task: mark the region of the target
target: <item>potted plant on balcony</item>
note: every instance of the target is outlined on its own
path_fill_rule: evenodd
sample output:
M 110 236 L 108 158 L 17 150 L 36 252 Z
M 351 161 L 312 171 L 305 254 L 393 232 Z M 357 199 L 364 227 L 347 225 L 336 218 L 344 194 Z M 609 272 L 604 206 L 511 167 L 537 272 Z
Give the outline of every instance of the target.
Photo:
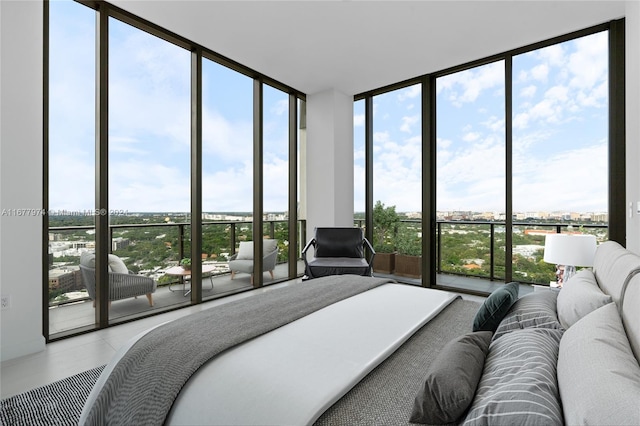
M 191 267 L 192 263 L 190 258 L 183 258 L 180 262 L 180 266 L 185 270 L 191 270 Z
M 393 274 L 395 267 L 395 233 L 400 220 L 398 215 L 395 210 L 395 206 L 391 206 L 385 207 L 381 201 L 377 201 L 373 210 L 373 246 L 376 253 L 374 260 L 373 267 L 374 271 L 389 274 Z
M 407 227 L 399 229 L 396 245 L 398 251 L 395 262 L 395 274 L 411 278 L 420 278 L 422 269 L 422 240 L 418 229 Z

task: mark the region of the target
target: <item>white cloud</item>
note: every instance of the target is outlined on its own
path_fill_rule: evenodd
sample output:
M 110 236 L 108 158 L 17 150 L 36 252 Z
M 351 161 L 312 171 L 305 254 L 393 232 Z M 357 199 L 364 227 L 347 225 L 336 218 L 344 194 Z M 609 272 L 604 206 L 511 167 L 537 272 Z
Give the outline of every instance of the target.
M 407 99 L 410 99 L 415 98 L 421 95 L 421 84 L 417 84 L 401 90 L 400 91 L 397 96 L 399 101 L 403 101 Z
M 438 94 L 446 90 L 448 94 L 447 98 L 456 106 L 460 106 L 465 103 L 474 102 L 484 90 L 500 88 L 504 85 L 504 62 L 500 61 L 495 63 L 490 64 L 474 69 L 467 70 L 445 76 L 437 79 L 436 90 Z
M 549 67 L 545 64 L 540 64 L 531 69 L 530 73 L 532 78 L 536 80 L 545 81 L 547 78 L 549 71 Z
M 402 117 L 402 123 L 400 127 L 401 132 L 411 133 L 412 131 L 412 127 L 417 123 L 419 123 L 421 118 L 419 114 L 414 116 L 408 116 Z
M 353 122 L 354 120 L 354 126 L 360 127 L 365 125 L 365 115 L 363 114 L 355 114 L 354 117 Z
M 479 139 L 480 138 L 480 134 L 476 132 L 470 132 L 463 135 L 462 140 L 466 142 L 473 142 Z
M 534 85 L 529 85 L 521 90 L 520 92 L 520 96 L 523 97 L 529 97 L 529 98 L 534 96 L 537 90 L 537 87 Z
M 275 104 L 271 106 L 270 111 L 273 114 L 280 116 L 284 114 L 288 113 L 289 107 L 289 100 L 287 99 L 280 99 L 282 100 L 278 100 Z

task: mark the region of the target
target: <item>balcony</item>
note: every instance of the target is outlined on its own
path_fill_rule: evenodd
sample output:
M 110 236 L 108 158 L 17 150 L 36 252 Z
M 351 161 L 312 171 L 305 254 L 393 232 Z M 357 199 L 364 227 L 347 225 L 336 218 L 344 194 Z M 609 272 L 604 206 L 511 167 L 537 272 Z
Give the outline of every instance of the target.
M 123 258 L 128 267 L 138 273 L 153 277 L 159 284 L 154 296 L 154 307 L 150 307 L 145 297 L 126 299 L 112 302 L 109 312 L 111 322 L 125 321 L 189 305 L 192 301 L 186 293 L 190 288 L 190 283 L 181 281 L 180 277 L 169 277 L 163 273 L 168 267 L 175 266 L 190 250 L 190 227 L 188 223 L 143 223 L 139 224 L 113 224 L 110 229 L 113 252 Z M 444 288 L 482 294 L 488 294 L 504 282 L 505 262 L 505 223 L 469 221 L 438 221 L 436 229 L 436 284 Z M 50 292 L 52 296 L 63 293 L 67 296 L 52 297 L 49 306 L 49 334 L 61 336 L 73 330 L 93 327 L 95 320 L 94 308 L 76 271 L 79 257 L 74 259 L 73 253 L 94 249 L 91 226 L 50 227 L 50 244 L 69 248 L 50 254 L 50 263 L 58 267 L 50 270 Z M 203 244 L 217 248 L 203 254 L 202 263 L 217 266 L 213 274 L 202 278 L 202 300 L 211 300 L 252 289 L 249 274 L 238 274 L 232 281 L 226 260 L 232 254 L 238 242 L 250 238 L 252 234 L 252 223 L 239 221 L 228 222 L 203 222 Z M 583 232 L 594 233 L 599 241 L 607 240 L 607 226 L 603 224 L 587 224 L 571 231 L 570 224 L 520 223 L 514 225 L 513 279 L 528 284 L 548 284 L 554 277 L 555 267 L 541 261 L 545 232 Z M 265 272 L 264 285 L 288 279 L 288 238 L 282 233 L 287 221 L 273 221 L 264 222 L 264 235 L 277 240 L 281 250 L 273 281 Z M 401 275 L 395 271 L 385 272 L 375 271 L 374 276 L 386 276 L 408 284 L 421 285 L 421 277 Z M 404 221 L 400 224 L 404 232 L 416 233 L 415 238 L 421 238 L 420 221 Z M 297 253 L 305 242 L 304 222 L 299 222 Z M 304 263 L 298 259 L 297 270 L 300 276 L 304 270 Z M 64 274 L 54 277 L 61 268 L 67 268 L 66 283 Z M 362 221 L 356 221 L 356 226 L 362 226 Z
M 147 215 L 143 217 L 128 218 L 142 223 L 118 223 L 110 225 L 111 252 L 123 260 L 131 272 L 153 278 L 157 283 L 157 289 L 153 294 L 154 306 L 150 307 L 145 296 L 112 301 L 109 311 L 109 321 L 124 321 L 188 305 L 192 302 L 188 294 L 191 283 L 182 277 L 165 274 L 167 269 L 176 265 L 191 252 L 191 236 L 189 223 L 173 221 Z M 89 298 L 79 270 L 80 253 L 95 251 L 94 226 L 50 226 L 49 231 L 49 297 L 49 334 L 61 336 L 73 330 L 93 327 L 95 316 L 93 304 Z M 208 266 L 211 273 L 203 274 L 202 287 L 202 299 L 209 300 L 226 296 L 253 288 L 249 274 L 238 273 L 232 281 L 227 260 L 235 253 L 239 241 L 251 240 L 254 225 L 249 221 L 226 221 L 204 222 L 202 229 L 202 264 Z M 279 254 L 273 281 L 268 273 L 264 274 L 264 285 L 289 279 L 288 257 L 289 253 L 288 222 L 284 220 L 265 220 L 263 234 L 267 237 L 278 241 Z M 298 240 L 304 242 L 304 222 L 300 222 L 298 228 Z M 299 260 L 296 271 L 301 275 L 304 269 L 303 263 Z

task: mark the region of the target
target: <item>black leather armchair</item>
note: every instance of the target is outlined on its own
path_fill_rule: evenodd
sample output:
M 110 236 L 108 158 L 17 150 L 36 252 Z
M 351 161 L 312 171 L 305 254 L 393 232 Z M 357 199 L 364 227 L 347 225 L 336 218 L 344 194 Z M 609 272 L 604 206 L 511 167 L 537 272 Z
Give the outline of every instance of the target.
M 366 276 L 372 276 L 372 268 L 375 252 L 369 241 L 364 236 L 362 228 L 341 228 L 315 228 L 315 237 L 309 241 L 302 251 L 302 255 L 305 265 L 305 279 L 308 279 L 331 275 L 352 274 Z M 312 245 L 316 254 L 312 260 L 307 260 L 307 252 Z M 369 249 L 370 255 L 368 261 L 365 257 L 365 247 Z

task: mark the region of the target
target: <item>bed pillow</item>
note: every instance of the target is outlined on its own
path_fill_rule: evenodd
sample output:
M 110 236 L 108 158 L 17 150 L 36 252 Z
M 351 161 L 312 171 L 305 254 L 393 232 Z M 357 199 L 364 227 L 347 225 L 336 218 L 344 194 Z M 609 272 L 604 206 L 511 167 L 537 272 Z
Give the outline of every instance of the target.
M 562 334 L 561 330 L 541 328 L 532 328 L 513 331 L 492 342 L 487 355 L 483 372 L 477 390 L 475 398 L 462 424 L 479 426 L 480 425 L 563 425 L 563 417 L 556 377 L 556 367 L 558 356 L 558 350 Z
M 562 325 L 566 330 L 583 317 L 593 311 L 611 302 L 612 300 L 611 296 L 605 294 L 599 287 L 592 271 L 584 269 L 577 273 L 569 280 L 564 284 L 558 296 L 557 305 L 558 317 Z
M 480 331 L 463 335 L 447 343 L 432 362 L 427 371 L 424 384 L 416 396 L 410 420 L 415 423 L 442 424 L 454 422 L 463 415 L 473 400 L 477 385 L 481 376 L 492 333 L 488 331 Z
M 588 314 L 566 331 L 560 345 L 557 376 L 563 405 L 566 424 L 619 425 L 640 425 L 640 411 L 637 406 L 640 399 L 640 367 L 634 356 L 628 341 L 615 303 L 610 303 Z
M 519 283 L 515 282 L 511 282 L 500 287 L 492 292 L 477 312 L 473 322 L 473 327 L 472 331 L 496 331 L 497 327 L 508 311 L 518 298 L 519 287 Z
M 540 328 L 561 329 L 563 328 L 559 321 L 556 308 L 557 304 L 557 300 L 559 292 L 550 290 L 544 290 L 540 291 L 535 291 L 518 299 L 509 310 L 499 325 L 493 337 L 494 340 L 511 331 L 528 328 Z

